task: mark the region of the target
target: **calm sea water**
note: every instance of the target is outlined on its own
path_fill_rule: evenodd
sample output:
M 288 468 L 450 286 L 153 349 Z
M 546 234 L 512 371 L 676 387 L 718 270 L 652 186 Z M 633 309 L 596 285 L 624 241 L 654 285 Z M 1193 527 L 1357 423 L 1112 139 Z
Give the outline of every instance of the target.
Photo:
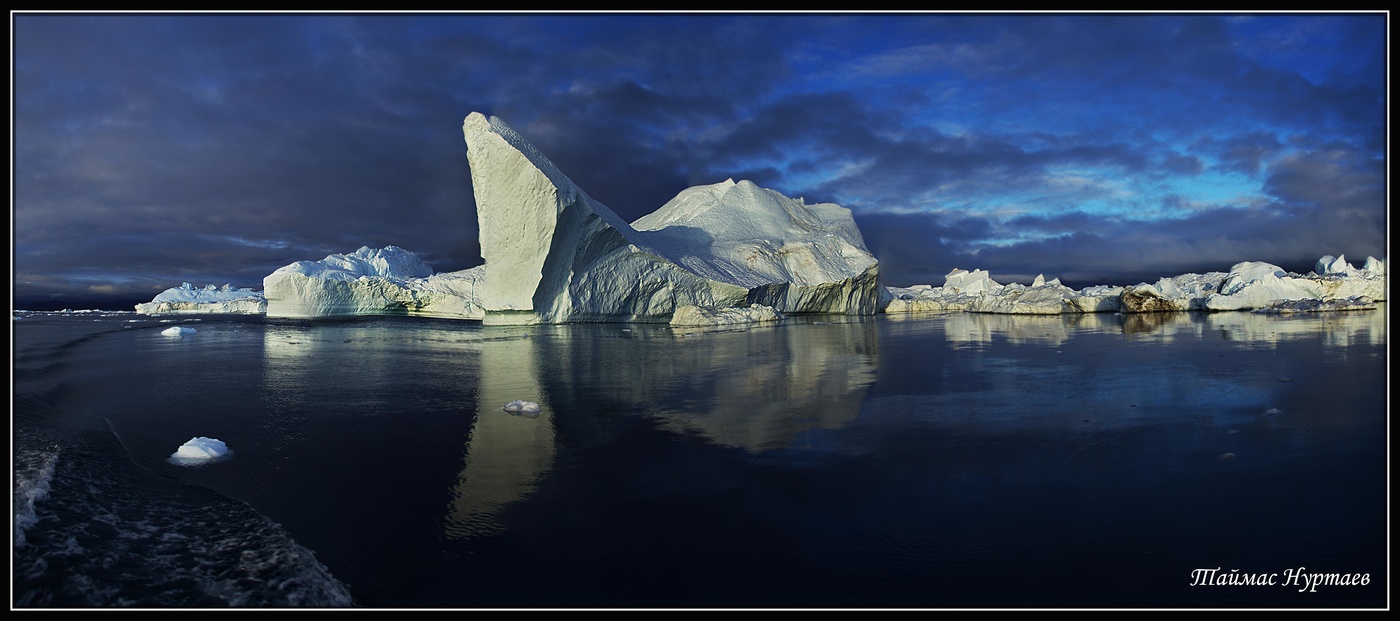
M 370 607 L 375 608 L 1388 608 L 1387 323 L 1385 307 L 1372 311 L 1284 317 L 1238 313 L 1029 317 L 963 314 L 900 318 L 808 318 L 740 331 L 701 331 L 618 324 L 500 328 L 459 321 L 398 317 L 305 321 L 219 316 L 155 318 L 124 313 L 14 313 L 12 438 L 14 531 L 12 605 L 16 608 Z M 189 468 L 167 458 L 195 435 L 222 439 L 232 451 L 226 460 Z M 1273 585 L 1193 585 L 1193 570 L 1214 568 L 1226 574 L 1276 575 Z M 1365 575 L 1367 584 L 1285 585 L 1290 572 Z M 534 418 L 506 413 L 501 407 L 518 398 L 542 405 Z M 173 324 L 196 329 L 182 337 L 161 334 Z

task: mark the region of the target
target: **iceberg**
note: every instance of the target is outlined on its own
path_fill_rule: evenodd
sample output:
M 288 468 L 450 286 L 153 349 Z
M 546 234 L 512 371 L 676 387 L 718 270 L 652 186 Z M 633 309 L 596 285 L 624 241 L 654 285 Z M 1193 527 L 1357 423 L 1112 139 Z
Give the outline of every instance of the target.
M 503 407 L 503 411 L 514 414 L 529 416 L 533 415 L 537 416 L 540 412 L 540 407 L 537 402 L 518 400 L 514 400 Z
M 686 189 L 654 212 L 629 224 L 581 190 L 536 148 L 498 118 L 473 112 L 464 119 L 463 131 L 477 206 L 480 244 L 485 269 L 481 299 L 486 324 L 559 323 L 581 321 L 669 321 L 680 307 L 712 308 L 766 306 L 780 313 L 874 314 L 888 294 L 878 281 L 878 262 L 866 248 L 849 210 L 834 204 L 808 204 L 746 181 L 728 181 Z
M 1121 298 L 1125 288 L 1120 286 L 1102 285 L 1088 286 L 1072 294 L 1066 300 L 1066 312 L 1094 313 L 1101 312 L 1117 312 L 1121 310 L 1122 306 Z
M 220 287 L 210 284 L 202 288 L 197 288 L 187 281 L 178 286 L 168 289 L 157 295 L 149 303 L 139 303 L 135 305 L 135 312 L 139 314 L 220 313 L 251 314 L 261 314 L 266 312 L 267 302 L 262 292 L 247 288 L 234 288 L 230 283 Z
M 1386 299 L 1385 260 L 1368 257 L 1362 269 L 1354 268 L 1341 257 L 1326 256 L 1319 259 L 1312 274 L 1304 275 L 1290 273 L 1271 263 L 1250 261 L 1237 263 L 1227 272 L 1190 273 L 1126 287 L 1095 285 L 1077 291 L 1061 284 L 1057 278 L 1047 281 L 1040 274 L 1031 285 L 999 285 L 986 271 L 952 269 L 942 287 L 926 285 L 887 288 L 892 299 L 882 309 L 888 314 L 955 311 L 1007 314 L 1046 314 L 1108 312 L 1141 313 L 1181 311 L 1247 311 L 1285 313 L 1375 309 L 1375 303 Z
M 1152 284 L 1141 283 L 1124 289 L 1119 300 L 1121 311 L 1130 313 L 1201 310 L 1205 308 L 1206 299 L 1217 290 L 1221 283 L 1229 275 L 1222 272 L 1209 272 L 1204 274 L 1189 273 L 1173 277 L 1164 277 Z
M 187 327 L 171 327 L 161 331 L 161 334 L 167 336 L 182 336 L 196 333 L 196 329 Z
M 1365 306 L 1373 301 L 1383 301 L 1386 296 L 1386 281 L 1382 262 L 1368 256 L 1367 265 L 1373 266 L 1371 270 L 1359 270 L 1346 263 L 1344 257 L 1328 261 L 1332 257 L 1324 256 L 1316 265 L 1324 270 L 1307 275 L 1292 274 L 1275 265 L 1262 262 L 1242 262 L 1233 266 L 1216 291 L 1205 300 L 1205 308 L 1213 311 L 1244 310 L 1287 307 L 1289 303 L 1302 303 L 1301 308 L 1311 307 L 1314 311 L 1329 307 L 1339 310 Z M 1356 299 L 1341 305 L 1337 302 Z
M 350 254 L 332 254 L 319 261 L 299 261 L 276 270 L 263 281 L 268 316 L 305 318 L 338 316 L 408 314 L 481 320 L 483 313 L 477 298 L 484 272 L 480 266 L 456 272 L 436 273 L 412 252 L 391 245 L 381 249 L 362 247 Z
M 1029 286 L 1016 283 L 1005 285 L 998 283 L 984 270 L 969 271 L 956 268 L 949 272 L 942 287 L 920 285 L 904 288 L 888 288 L 892 298 L 884 309 L 886 313 L 946 312 L 957 311 L 980 313 L 1046 315 L 1068 313 L 1113 311 L 1119 310 L 1118 298 L 1122 287 L 1098 286 L 1087 288 L 1080 292 L 1064 285 L 1056 278 L 1047 281 L 1043 274 L 1037 276 Z
M 190 465 L 220 460 L 229 456 L 231 452 L 223 441 L 208 437 L 198 436 L 191 439 L 179 447 L 169 458 L 170 462 L 182 465 Z

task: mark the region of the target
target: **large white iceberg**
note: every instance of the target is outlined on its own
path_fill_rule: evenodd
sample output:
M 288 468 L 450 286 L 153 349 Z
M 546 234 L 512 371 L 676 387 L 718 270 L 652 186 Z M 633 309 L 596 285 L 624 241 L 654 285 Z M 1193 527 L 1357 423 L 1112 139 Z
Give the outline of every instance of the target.
M 196 288 L 191 283 L 185 282 L 179 286 L 168 289 L 155 296 L 151 302 L 135 304 L 135 311 L 140 314 L 216 313 L 257 314 L 266 313 L 267 303 L 262 292 L 247 288 L 234 288 L 230 283 L 220 287 L 210 284 L 202 288 Z
M 746 181 L 729 181 L 686 189 L 655 212 L 630 224 L 587 195 L 526 140 L 498 118 L 472 113 L 464 119 L 463 129 L 477 206 L 479 231 L 485 274 L 481 299 L 486 323 L 556 323 L 576 321 L 667 321 L 684 305 L 705 308 L 768 306 L 781 313 L 826 313 L 873 314 L 888 295 L 878 281 L 878 263 L 865 246 L 849 210 L 833 204 L 808 204 Z
M 264 279 L 264 292 L 267 302 L 267 315 L 273 317 L 318 317 L 360 315 L 405 314 L 474 319 L 482 319 L 483 313 L 477 299 L 483 273 L 481 266 L 456 272 L 436 273 L 412 252 L 391 245 L 381 249 L 363 247 L 350 254 L 333 254 L 320 261 L 299 261 L 278 269 Z

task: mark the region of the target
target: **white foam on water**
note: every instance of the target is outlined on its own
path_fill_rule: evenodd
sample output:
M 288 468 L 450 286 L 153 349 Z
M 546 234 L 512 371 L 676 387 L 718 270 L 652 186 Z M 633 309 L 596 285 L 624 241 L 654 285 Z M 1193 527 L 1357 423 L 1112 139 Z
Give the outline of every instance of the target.
M 35 504 L 48 497 L 58 458 L 58 450 L 49 451 L 15 456 L 14 488 L 12 499 L 14 511 L 14 546 L 19 547 L 25 544 L 24 532 L 38 521 Z

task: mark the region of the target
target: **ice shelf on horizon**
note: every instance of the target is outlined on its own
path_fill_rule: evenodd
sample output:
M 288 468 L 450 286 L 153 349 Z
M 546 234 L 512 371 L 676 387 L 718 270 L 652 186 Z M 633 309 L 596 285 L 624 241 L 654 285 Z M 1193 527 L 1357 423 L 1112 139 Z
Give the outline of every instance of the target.
M 1320 258 L 1311 274 L 1294 274 L 1266 262 L 1245 261 L 1236 264 L 1227 272 L 1190 273 L 1127 286 L 1096 285 L 1076 290 L 1039 275 L 1031 285 L 996 283 L 987 271 L 954 269 L 947 276 L 944 286 L 887 287 L 891 298 L 877 313 L 954 312 L 1013 314 L 1052 314 L 1101 312 L 1222 311 L 1247 310 L 1260 313 L 1289 313 L 1372 309 L 1387 296 L 1385 261 L 1369 256 L 1360 269 L 1331 255 Z M 353 253 L 329 256 L 321 261 L 303 261 L 281 268 L 265 279 L 267 315 L 282 317 L 318 317 L 342 315 L 407 314 L 480 320 L 486 316 L 481 296 L 486 266 L 436 275 L 411 252 L 394 246 L 381 249 L 362 248 Z M 668 317 L 629 320 L 666 322 L 675 327 L 730 326 L 778 321 L 786 315 L 767 304 L 682 305 Z M 202 302 L 179 312 L 248 312 L 249 299 L 262 300 L 261 293 L 245 289 L 183 288 L 169 290 Z M 171 297 L 164 294 L 150 304 L 137 306 L 142 313 Z M 226 302 L 212 301 L 211 294 L 226 296 Z
M 1015 283 L 1004 285 L 995 282 L 986 271 L 952 269 L 942 287 L 919 285 L 889 289 L 895 298 L 885 309 L 886 313 L 956 311 L 1011 314 L 1050 314 L 1096 312 L 1229 311 L 1245 310 L 1277 313 L 1374 309 L 1376 302 L 1385 300 L 1387 292 L 1385 261 L 1369 256 L 1361 269 L 1350 265 L 1343 256 L 1327 256 L 1318 259 L 1313 272 L 1305 275 L 1290 273 L 1270 263 L 1250 261 L 1238 262 L 1227 272 L 1190 273 L 1126 287 L 1099 285 L 1077 291 L 1039 275 L 1030 286 Z
M 1215 311 L 1249 310 L 1264 313 L 1286 313 L 1372 309 L 1387 296 L 1385 261 L 1369 257 L 1360 269 L 1350 265 L 1343 257 L 1324 256 L 1309 275 L 1293 274 L 1267 262 L 1239 262 L 1227 272 L 1190 273 L 1126 287 L 1098 285 L 1075 290 L 1039 275 L 1031 285 L 996 283 L 987 271 L 952 269 L 943 286 L 887 287 L 892 299 L 876 310 L 887 313 L 932 312 L 962 312 L 1016 314 L 1048 314 L 1102 312 Z M 454 272 L 433 274 L 412 252 L 391 246 L 381 249 L 362 248 L 351 254 L 329 256 L 323 261 L 303 261 L 281 268 L 265 279 L 269 296 L 248 289 L 180 288 L 168 290 L 151 303 L 137 305 L 137 313 L 259 313 L 283 317 L 317 317 L 343 315 L 408 314 L 481 320 L 486 316 L 480 297 L 485 266 Z M 738 325 L 781 320 L 784 314 L 765 304 L 685 305 L 661 320 L 677 327 Z M 185 307 L 171 306 L 173 295 L 185 296 Z M 267 310 L 253 310 L 259 301 Z

